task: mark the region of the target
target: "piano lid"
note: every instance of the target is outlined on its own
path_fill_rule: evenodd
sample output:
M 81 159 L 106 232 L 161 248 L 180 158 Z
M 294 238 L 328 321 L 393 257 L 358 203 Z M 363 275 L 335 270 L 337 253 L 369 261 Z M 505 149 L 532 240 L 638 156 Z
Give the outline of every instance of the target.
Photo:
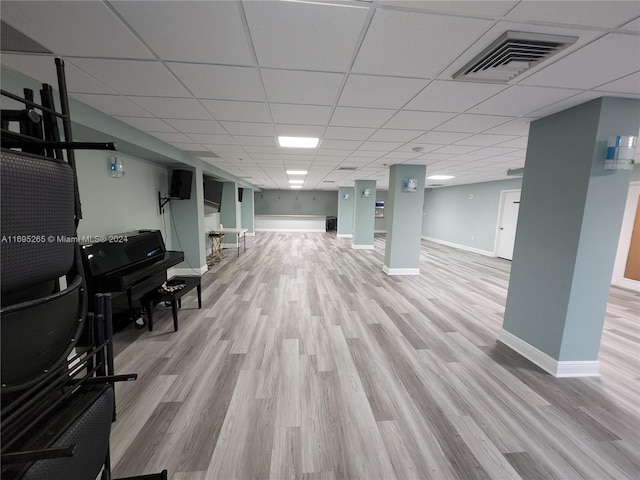
M 138 230 L 124 233 L 105 235 L 106 241 L 81 245 L 86 266 L 93 277 L 107 274 L 118 270 L 136 265 L 142 266 L 153 262 L 164 255 L 166 249 L 160 230 Z

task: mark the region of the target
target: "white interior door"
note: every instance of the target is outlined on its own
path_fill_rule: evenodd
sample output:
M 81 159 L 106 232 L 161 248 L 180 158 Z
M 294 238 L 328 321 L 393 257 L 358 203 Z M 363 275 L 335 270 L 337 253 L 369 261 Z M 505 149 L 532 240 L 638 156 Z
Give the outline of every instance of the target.
M 516 230 L 520 201 L 520 196 L 521 192 L 519 191 L 504 191 L 501 195 L 501 203 L 500 216 L 498 226 L 498 236 L 497 241 L 496 256 L 505 259 L 512 260 L 515 241 Z

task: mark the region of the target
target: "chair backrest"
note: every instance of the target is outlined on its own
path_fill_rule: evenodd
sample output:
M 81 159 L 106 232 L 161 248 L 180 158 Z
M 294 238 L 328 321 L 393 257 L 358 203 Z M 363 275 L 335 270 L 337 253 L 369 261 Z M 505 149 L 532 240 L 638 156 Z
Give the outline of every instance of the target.
M 63 161 L 3 150 L 0 154 L 0 233 L 2 240 L 0 247 L 0 278 L 2 307 L 0 311 L 2 381 L 4 394 L 30 386 L 47 372 L 61 363 L 77 341 L 83 325 L 81 320 L 86 313 L 86 295 L 84 291 L 79 249 L 75 241 L 76 235 L 74 204 L 74 173 L 68 164 Z M 61 291 L 59 280 L 64 276 L 69 285 Z

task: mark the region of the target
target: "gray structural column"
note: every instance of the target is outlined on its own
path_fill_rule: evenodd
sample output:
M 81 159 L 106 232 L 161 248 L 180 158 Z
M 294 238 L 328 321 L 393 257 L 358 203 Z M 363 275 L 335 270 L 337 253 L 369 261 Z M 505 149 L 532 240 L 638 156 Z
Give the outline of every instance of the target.
M 423 211 L 426 166 L 398 164 L 390 167 L 389 190 L 385 211 L 387 230 L 383 271 L 390 275 L 419 275 L 420 247 Z
M 185 261 L 173 268 L 171 273 L 175 275 L 202 273 L 207 272 L 204 219 L 203 170 L 199 167 L 195 167 L 193 175 L 190 199 L 180 200 L 174 200 L 170 201 L 172 233 L 172 249 L 184 251 Z
M 354 204 L 354 194 L 355 190 L 354 187 L 339 187 L 338 194 L 338 204 L 337 227 L 337 237 L 352 238 L 353 236 Z
M 354 203 L 354 210 L 353 231 L 352 248 L 357 249 L 373 249 L 375 217 L 376 182 L 368 180 L 358 180 L 355 182 Z
M 243 198 L 240 204 L 241 208 L 241 228 L 247 228 L 248 230 L 246 234 L 248 236 L 255 236 L 254 223 L 254 219 L 255 215 L 254 208 L 254 189 L 244 188 L 243 191 Z
M 240 223 L 241 219 L 239 202 L 238 201 L 237 184 L 234 182 L 223 182 L 223 190 L 220 208 L 220 223 L 227 228 L 240 228 Z M 235 248 L 237 244 L 237 235 L 231 234 L 226 236 L 223 247 L 228 248 Z
M 533 122 L 530 128 L 513 260 L 503 328 L 498 339 L 555 376 L 590 376 L 598 374 L 598 353 L 631 170 L 603 170 L 608 136 L 637 135 L 640 125 L 640 101 L 634 99 L 600 98 Z

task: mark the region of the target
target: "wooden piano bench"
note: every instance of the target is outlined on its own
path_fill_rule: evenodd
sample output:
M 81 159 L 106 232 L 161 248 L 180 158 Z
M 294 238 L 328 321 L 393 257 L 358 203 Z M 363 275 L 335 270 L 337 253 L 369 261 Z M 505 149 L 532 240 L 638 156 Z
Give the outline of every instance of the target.
M 167 285 L 171 285 L 184 284 L 184 287 L 171 292 L 160 291 L 156 289 L 144 295 L 142 300 L 146 310 L 148 330 L 153 332 L 153 309 L 156 304 L 160 302 L 164 302 L 171 303 L 174 327 L 174 331 L 178 331 L 178 308 L 181 308 L 181 298 L 195 287 L 197 290 L 198 308 L 202 308 L 201 295 L 201 276 L 176 276 L 167 281 Z

